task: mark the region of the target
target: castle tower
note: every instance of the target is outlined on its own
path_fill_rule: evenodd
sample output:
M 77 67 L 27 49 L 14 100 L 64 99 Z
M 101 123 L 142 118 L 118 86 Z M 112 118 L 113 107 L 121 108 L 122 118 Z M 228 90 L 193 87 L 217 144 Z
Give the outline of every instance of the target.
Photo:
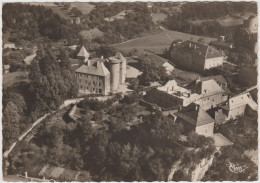
M 115 92 L 119 87 L 120 69 L 120 61 L 116 59 L 110 59 L 109 65 L 110 63 L 110 67 L 111 81 L 110 79 L 111 92 Z
M 77 57 L 79 57 L 83 58 L 85 63 L 87 62 L 89 57 L 89 53 L 87 51 L 84 46 L 82 46 L 78 54 L 77 53 Z
M 115 56 L 113 57 L 115 58 L 119 60 L 120 60 L 120 76 L 119 74 L 120 80 L 120 84 L 124 84 L 125 83 L 126 75 L 126 60 L 120 52 L 117 52 Z

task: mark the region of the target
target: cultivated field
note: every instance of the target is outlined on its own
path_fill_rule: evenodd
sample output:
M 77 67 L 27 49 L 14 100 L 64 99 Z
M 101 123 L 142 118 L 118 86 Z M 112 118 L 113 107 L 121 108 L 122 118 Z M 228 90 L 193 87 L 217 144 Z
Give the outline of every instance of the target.
M 144 37 L 131 40 L 125 42 L 112 45 L 113 46 L 120 50 L 124 52 L 129 52 L 135 49 L 138 51 L 148 50 L 153 52 L 157 54 L 162 54 L 165 50 L 169 48 L 172 42 L 173 41 L 177 39 L 187 40 L 191 40 L 196 41 L 200 38 L 204 38 L 206 43 L 210 42 L 211 41 L 216 40 L 215 38 L 211 38 L 193 35 L 179 32 L 176 31 L 164 30 L 163 31 L 149 35 Z

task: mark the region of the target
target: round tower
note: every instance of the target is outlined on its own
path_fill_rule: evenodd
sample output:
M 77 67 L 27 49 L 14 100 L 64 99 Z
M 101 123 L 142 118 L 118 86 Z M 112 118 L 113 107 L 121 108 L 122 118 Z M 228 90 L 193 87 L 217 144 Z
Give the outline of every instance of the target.
M 119 87 L 120 69 L 120 61 L 116 59 L 112 59 L 114 60 L 110 60 L 110 70 L 111 78 L 110 82 L 111 88 L 111 92 L 115 92 L 118 88 Z

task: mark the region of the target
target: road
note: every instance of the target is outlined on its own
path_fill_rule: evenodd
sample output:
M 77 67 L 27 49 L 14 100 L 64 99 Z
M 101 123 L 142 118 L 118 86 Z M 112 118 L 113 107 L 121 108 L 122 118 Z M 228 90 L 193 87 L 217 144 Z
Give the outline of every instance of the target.
M 45 119 L 50 115 L 56 112 L 57 111 L 53 111 L 51 112 L 46 114 L 35 121 L 30 128 L 19 137 L 18 140 L 13 143 L 12 144 L 8 150 L 4 152 L 3 157 L 5 158 L 9 157 L 8 156 L 12 151 L 18 142 L 23 140 L 27 134 L 33 130 L 35 126 L 42 122 Z M 74 104 L 84 99 L 85 98 L 77 98 L 75 99 L 71 99 L 65 100 L 63 104 L 60 106 L 58 110 L 59 110 L 72 104 Z

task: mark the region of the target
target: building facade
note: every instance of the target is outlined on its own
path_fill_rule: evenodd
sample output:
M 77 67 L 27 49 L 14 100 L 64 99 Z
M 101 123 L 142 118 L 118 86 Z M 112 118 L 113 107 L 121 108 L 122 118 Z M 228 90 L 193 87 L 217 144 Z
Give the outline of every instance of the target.
M 75 74 L 77 81 L 79 89 L 79 91 L 81 91 L 85 93 L 95 93 L 104 95 L 108 95 L 110 91 L 110 73 L 106 67 L 105 67 L 103 62 L 98 61 L 95 63 L 92 64 L 94 65 L 83 65 L 75 71 Z M 92 61 L 87 61 L 90 62 Z
M 173 42 L 170 48 L 170 56 L 172 61 L 178 66 L 183 67 L 187 69 L 196 71 L 200 72 L 205 70 L 223 65 L 224 57 L 221 52 L 214 48 L 210 46 L 187 40 L 188 41 L 180 42 Z
M 89 59 L 89 54 L 83 46 L 77 55 L 77 56 L 86 62 L 77 69 L 76 68 L 75 74 L 80 92 L 85 93 L 94 93 L 98 94 L 107 95 L 111 92 L 118 92 L 119 86 L 125 84 L 126 72 L 126 60 L 121 53 L 117 52 L 115 56 L 111 57 L 107 60 L 97 58 L 93 59 Z M 104 65 L 106 64 L 109 69 Z

